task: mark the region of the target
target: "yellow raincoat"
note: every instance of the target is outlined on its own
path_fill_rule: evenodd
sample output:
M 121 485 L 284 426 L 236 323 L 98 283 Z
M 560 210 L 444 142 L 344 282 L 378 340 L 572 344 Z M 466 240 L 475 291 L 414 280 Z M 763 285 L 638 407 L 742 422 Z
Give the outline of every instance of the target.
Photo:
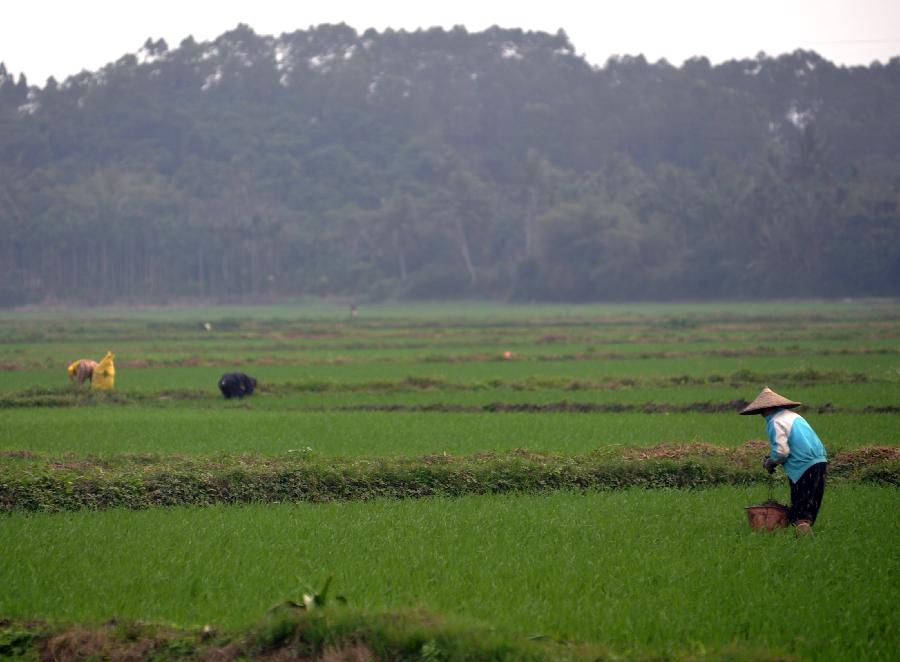
M 109 351 L 99 363 L 93 372 L 91 384 L 92 389 L 107 390 L 111 390 L 114 388 L 115 376 L 114 353 Z

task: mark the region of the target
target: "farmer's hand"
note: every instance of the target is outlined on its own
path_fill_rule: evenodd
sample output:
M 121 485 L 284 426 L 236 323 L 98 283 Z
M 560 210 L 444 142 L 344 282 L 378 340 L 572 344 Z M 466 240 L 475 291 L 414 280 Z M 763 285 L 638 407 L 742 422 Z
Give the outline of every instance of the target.
M 778 465 L 778 463 L 773 460 L 769 457 L 765 457 L 763 461 L 763 468 L 769 472 L 770 474 L 774 472 Z

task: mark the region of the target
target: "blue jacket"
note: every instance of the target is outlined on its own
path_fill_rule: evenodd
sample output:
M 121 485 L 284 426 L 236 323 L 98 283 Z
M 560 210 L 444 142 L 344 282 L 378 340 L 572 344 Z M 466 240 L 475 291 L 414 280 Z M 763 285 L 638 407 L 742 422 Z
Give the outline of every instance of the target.
M 771 458 L 782 465 L 790 480 L 796 483 L 807 469 L 817 463 L 827 462 L 827 454 L 824 446 L 816 433 L 804 418 L 789 409 L 781 409 L 766 417 L 767 431 L 771 446 Z

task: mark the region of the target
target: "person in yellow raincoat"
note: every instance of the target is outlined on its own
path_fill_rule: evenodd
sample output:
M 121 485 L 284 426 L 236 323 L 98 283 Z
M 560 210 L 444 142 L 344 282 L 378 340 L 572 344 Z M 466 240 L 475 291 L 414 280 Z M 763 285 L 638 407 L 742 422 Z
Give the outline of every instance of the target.
M 114 355 L 112 351 L 108 351 L 104 357 L 97 365 L 94 369 L 91 381 L 91 388 L 97 390 L 113 390 L 115 381 L 115 374 Z
M 98 365 L 96 361 L 89 359 L 80 359 L 73 362 L 68 366 L 67 370 L 70 380 L 80 385 L 86 381 L 91 382 L 93 371 Z

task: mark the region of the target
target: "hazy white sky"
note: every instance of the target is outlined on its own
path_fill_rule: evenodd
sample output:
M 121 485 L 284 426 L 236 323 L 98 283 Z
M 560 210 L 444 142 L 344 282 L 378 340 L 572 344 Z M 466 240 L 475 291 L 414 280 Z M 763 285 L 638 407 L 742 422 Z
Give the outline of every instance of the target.
M 714 62 L 757 55 L 760 50 L 772 56 L 800 48 L 814 50 L 836 63 L 849 65 L 885 61 L 900 54 L 900 0 L 552 0 L 544 2 L 473 0 L 256 0 L 248 2 L 229 0 L 148 0 L 138 3 L 125 0 L 3 0 L 0 4 L 0 59 L 11 73 L 25 73 L 31 84 L 42 84 L 50 74 L 60 80 L 83 69 L 94 70 L 140 48 L 147 37 L 164 38 L 172 48 L 190 34 L 199 42 L 211 39 L 243 22 L 259 33 L 276 35 L 319 24 L 344 22 L 361 32 L 369 27 L 413 30 L 422 27 L 463 25 L 472 32 L 495 25 L 553 32 L 563 27 L 578 52 L 595 64 L 603 64 L 611 55 L 644 54 L 651 62 L 663 57 L 677 65 L 693 55 L 704 55 Z

